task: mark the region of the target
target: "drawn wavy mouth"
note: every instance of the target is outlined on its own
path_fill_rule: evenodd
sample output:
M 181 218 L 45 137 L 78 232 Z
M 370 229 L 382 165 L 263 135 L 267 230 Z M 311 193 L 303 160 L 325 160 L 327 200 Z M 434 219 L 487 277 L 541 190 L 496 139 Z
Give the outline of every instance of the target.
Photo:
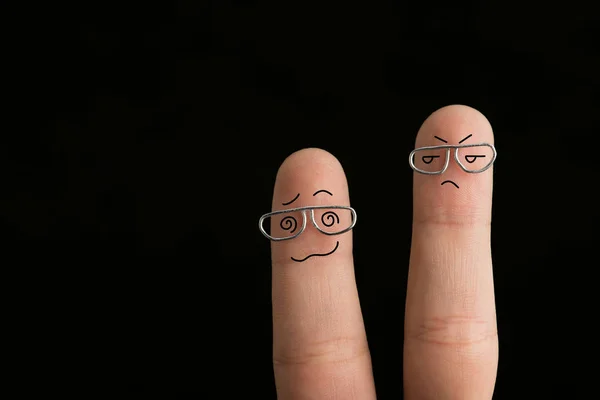
M 319 257 L 327 256 L 332 254 L 336 251 L 339 246 L 339 241 L 337 241 L 335 246 L 333 250 L 327 253 L 321 254 L 312 254 L 302 259 L 296 259 L 293 257 L 291 257 L 292 260 L 296 262 L 301 262 L 305 261 L 310 258 L 316 256 L 321 256 Z
M 452 184 L 457 188 L 459 188 L 459 186 L 454 182 L 450 180 L 447 180 L 441 183 L 441 185 L 443 185 L 447 183 L 451 183 Z

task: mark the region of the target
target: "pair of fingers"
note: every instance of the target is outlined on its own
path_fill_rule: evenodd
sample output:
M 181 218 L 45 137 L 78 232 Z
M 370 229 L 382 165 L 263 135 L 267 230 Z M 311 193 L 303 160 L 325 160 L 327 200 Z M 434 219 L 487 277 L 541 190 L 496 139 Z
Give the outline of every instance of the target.
M 497 371 L 498 349 L 490 242 L 492 187 L 492 169 L 476 174 L 468 174 L 452 162 L 442 175 L 414 175 L 413 228 L 405 316 L 404 355 L 404 392 L 407 399 L 483 399 L 492 397 Z M 337 235 L 324 235 L 313 226 L 309 215 L 305 230 L 293 240 L 272 241 L 273 361 L 278 399 L 372 399 L 376 397 L 369 350 L 355 281 L 352 248 L 352 231 Z M 273 199 L 273 211 L 297 207 L 320 205 L 350 205 L 347 181 L 341 165 L 331 154 L 319 149 L 304 149 L 293 154 L 284 161 L 277 174 Z M 416 147 L 444 144 L 439 141 L 456 144 L 470 134 L 473 141 L 493 143 L 492 129 L 486 118 L 476 110 L 463 106 L 447 106 L 433 113 L 423 124 L 417 136 Z M 396 268 L 391 264 L 372 268 Z M 441 184 L 449 179 L 457 185 Z

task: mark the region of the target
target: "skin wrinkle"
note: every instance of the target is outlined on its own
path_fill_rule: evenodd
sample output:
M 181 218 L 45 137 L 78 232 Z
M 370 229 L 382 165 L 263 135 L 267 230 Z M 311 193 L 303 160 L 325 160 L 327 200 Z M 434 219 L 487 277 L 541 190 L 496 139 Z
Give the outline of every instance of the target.
M 444 346 L 459 347 L 466 346 L 468 350 L 472 349 L 472 345 L 480 342 L 489 340 L 491 338 L 495 339 L 497 335 L 496 329 L 489 327 L 489 320 L 479 317 L 467 317 L 463 315 L 451 315 L 442 317 L 433 317 L 423 321 L 417 328 L 419 329 L 409 334 L 413 338 L 426 342 Z
M 450 225 L 462 226 L 479 225 L 489 227 L 491 220 L 491 214 L 490 209 L 481 207 L 469 207 L 468 205 L 454 204 L 450 206 L 437 204 L 433 203 L 419 212 L 414 212 L 413 224 Z
M 307 351 L 299 349 L 285 353 L 279 353 L 273 360 L 274 364 L 278 366 L 310 365 L 327 364 L 344 364 L 354 360 L 368 355 L 369 351 L 368 346 L 363 345 L 365 342 L 364 337 L 350 337 L 340 336 L 331 339 L 311 341 L 309 346 L 303 346 L 311 350 Z
M 484 219 L 476 217 L 458 217 L 454 216 L 450 217 L 444 217 L 439 215 L 437 216 L 433 216 L 419 217 L 413 221 L 413 226 L 419 227 L 420 226 L 436 226 L 453 228 L 460 231 L 466 228 L 474 228 L 478 227 L 489 228 L 491 225 L 491 219 Z

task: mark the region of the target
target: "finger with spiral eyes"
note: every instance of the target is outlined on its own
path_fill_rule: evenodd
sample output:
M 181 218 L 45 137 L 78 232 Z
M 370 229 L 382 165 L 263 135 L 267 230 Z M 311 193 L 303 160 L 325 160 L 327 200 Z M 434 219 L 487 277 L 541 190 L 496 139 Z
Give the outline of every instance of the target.
M 293 239 L 271 242 L 272 302 L 273 340 L 272 351 L 273 369 L 277 399 L 281 400 L 325 398 L 376 400 L 369 352 L 355 280 L 353 253 L 352 232 L 335 236 L 348 223 L 352 223 L 352 214 L 337 206 L 350 206 L 348 184 L 341 164 L 333 155 L 321 149 L 309 148 L 294 153 L 285 160 L 278 171 L 273 192 L 272 210 L 286 210 L 273 219 L 274 236 Z M 284 228 L 294 229 L 293 220 L 281 221 L 288 216 L 294 216 L 299 225 L 292 234 Z M 340 345 L 340 334 L 344 340 Z
M 338 224 L 340 223 L 340 219 L 338 215 L 336 213 L 332 211 L 328 211 L 328 212 L 323 213 L 321 217 L 321 221 L 326 227 L 330 227 L 336 223 Z
M 285 216 L 280 222 L 280 227 L 285 231 L 289 231 L 289 233 L 294 233 L 294 232 L 297 228 L 298 224 L 296 218 L 292 216 Z

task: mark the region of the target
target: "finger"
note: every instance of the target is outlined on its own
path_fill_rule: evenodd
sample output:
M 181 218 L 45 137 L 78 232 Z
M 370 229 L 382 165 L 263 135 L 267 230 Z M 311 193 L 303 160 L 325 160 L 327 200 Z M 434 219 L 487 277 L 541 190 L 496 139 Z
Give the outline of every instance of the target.
M 306 229 L 292 240 L 272 241 L 273 360 L 278 399 L 374 399 L 375 395 L 370 358 L 355 281 L 352 248 L 352 231 L 337 235 L 325 235 L 314 228 L 308 211 Z M 272 205 L 273 211 L 315 205 L 350 205 L 346 178 L 340 163 L 327 151 L 310 148 L 293 153 L 282 164 L 277 174 Z M 282 220 L 286 214 L 270 219 L 272 234 L 297 234 L 302 224 L 302 212 L 292 213 L 298 226 L 295 231 L 292 219 Z M 336 210 L 339 223 L 332 214 L 325 215 L 324 210 L 316 210 L 315 221 L 326 230 L 351 224 L 351 214 Z
M 490 231 L 493 175 L 491 167 L 482 173 L 466 173 L 457 164 L 452 149 L 450 162 L 446 171 L 440 175 L 427 175 L 414 172 L 414 189 L 413 229 L 405 317 L 404 366 L 405 395 L 409 399 L 491 399 L 497 371 L 498 349 L 490 241 Z M 451 145 L 486 142 L 492 144 L 494 139 L 491 127 L 486 118 L 476 110 L 465 106 L 447 106 L 433 113 L 423 124 L 416 138 L 416 148 L 445 144 L 442 140 Z M 492 157 L 488 147 L 462 149 L 458 154 L 462 163 L 467 167 L 471 165 L 464 157 L 476 155 Z M 484 166 L 486 157 L 477 157 L 478 168 Z M 441 153 L 441 157 L 433 160 L 443 165 L 445 154 Z

